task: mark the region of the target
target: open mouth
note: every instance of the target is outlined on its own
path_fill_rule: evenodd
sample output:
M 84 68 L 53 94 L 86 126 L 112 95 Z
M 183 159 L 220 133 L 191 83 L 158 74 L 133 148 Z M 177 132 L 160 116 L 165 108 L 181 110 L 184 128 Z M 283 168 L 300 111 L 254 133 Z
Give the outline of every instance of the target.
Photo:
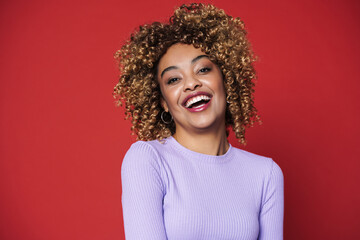
M 200 95 L 196 95 L 198 96 L 191 97 L 184 102 L 186 103 L 182 104 L 187 108 L 198 108 L 203 106 L 208 103 L 211 99 L 211 97 L 207 95 L 202 94 Z

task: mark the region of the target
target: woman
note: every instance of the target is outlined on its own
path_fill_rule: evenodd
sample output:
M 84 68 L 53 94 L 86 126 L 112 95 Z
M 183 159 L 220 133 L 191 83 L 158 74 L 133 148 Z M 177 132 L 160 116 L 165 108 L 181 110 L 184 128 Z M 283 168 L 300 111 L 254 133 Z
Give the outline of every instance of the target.
M 283 239 L 283 175 L 277 164 L 270 159 L 232 147 L 227 140 L 228 130 L 230 126 L 241 143 L 245 143 L 245 129 L 258 118 L 253 102 L 255 72 L 252 65 L 254 58 L 250 49 L 243 23 L 237 18 L 226 15 L 223 11 L 211 5 L 193 4 L 182 6 L 176 10 L 168 23 L 156 23 L 142 26 L 116 54 L 120 62 L 121 77 L 113 92 L 119 104 L 125 103 L 126 112 L 133 124 L 132 129 L 141 141 L 134 143 L 128 151 L 122 163 L 122 199 L 125 234 L 127 239 Z

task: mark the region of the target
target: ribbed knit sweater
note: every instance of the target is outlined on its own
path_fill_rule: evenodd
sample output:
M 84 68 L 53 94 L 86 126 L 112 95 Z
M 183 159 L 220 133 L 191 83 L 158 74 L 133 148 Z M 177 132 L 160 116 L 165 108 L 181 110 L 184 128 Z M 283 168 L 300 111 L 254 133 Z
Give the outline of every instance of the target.
M 126 154 L 122 164 L 122 200 L 125 235 L 127 240 L 141 240 L 145 239 L 158 240 L 185 240 L 236 239 L 247 240 L 264 239 L 275 240 L 283 238 L 283 175 L 281 169 L 273 160 L 241 150 L 231 146 L 225 154 L 220 156 L 206 155 L 189 150 L 177 142 L 172 136 L 160 142 L 156 140 L 147 142 L 139 141 L 133 144 Z

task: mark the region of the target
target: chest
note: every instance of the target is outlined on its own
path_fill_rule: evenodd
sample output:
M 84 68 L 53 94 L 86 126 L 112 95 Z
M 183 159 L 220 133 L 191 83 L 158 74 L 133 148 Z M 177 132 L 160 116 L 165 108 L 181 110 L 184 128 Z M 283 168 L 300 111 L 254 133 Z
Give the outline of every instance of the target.
M 164 198 L 163 206 L 164 212 L 164 221 L 168 239 L 233 239 L 257 239 L 259 230 L 258 215 L 259 217 L 259 206 L 256 183 L 253 182 L 240 167 L 225 165 L 212 165 L 208 166 L 196 165 L 191 165 L 183 167 L 177 167 L 176 171 L 171 171 L 168 175 L 167 192 Z

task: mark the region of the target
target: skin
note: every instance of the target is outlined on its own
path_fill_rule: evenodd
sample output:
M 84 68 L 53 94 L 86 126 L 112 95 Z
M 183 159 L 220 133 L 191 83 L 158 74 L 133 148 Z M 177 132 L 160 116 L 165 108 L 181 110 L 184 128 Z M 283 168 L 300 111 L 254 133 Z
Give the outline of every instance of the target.
M 160 60 L 158 66 L 158 80 L 162 94 L 162 99 L 161 103 L 165 111 L 169 111 L 173 117 L 176 127 L 176 131 L 173 137 L 183 146 L 193 151 L 210 155 L 221 155 L 225 154 L 229 147 L 226 135 L 225 118 L 226 100 L 222 74 L 218 66 L 207 57 L 205 53 L 191 45 L 179 44 L 175 44 L 170 47 Z M 200 93 L 201 92 L 211 97 L 210 103 L 196 112 L 191 111 L 184 105 L 184 101 L 191 95 Z

